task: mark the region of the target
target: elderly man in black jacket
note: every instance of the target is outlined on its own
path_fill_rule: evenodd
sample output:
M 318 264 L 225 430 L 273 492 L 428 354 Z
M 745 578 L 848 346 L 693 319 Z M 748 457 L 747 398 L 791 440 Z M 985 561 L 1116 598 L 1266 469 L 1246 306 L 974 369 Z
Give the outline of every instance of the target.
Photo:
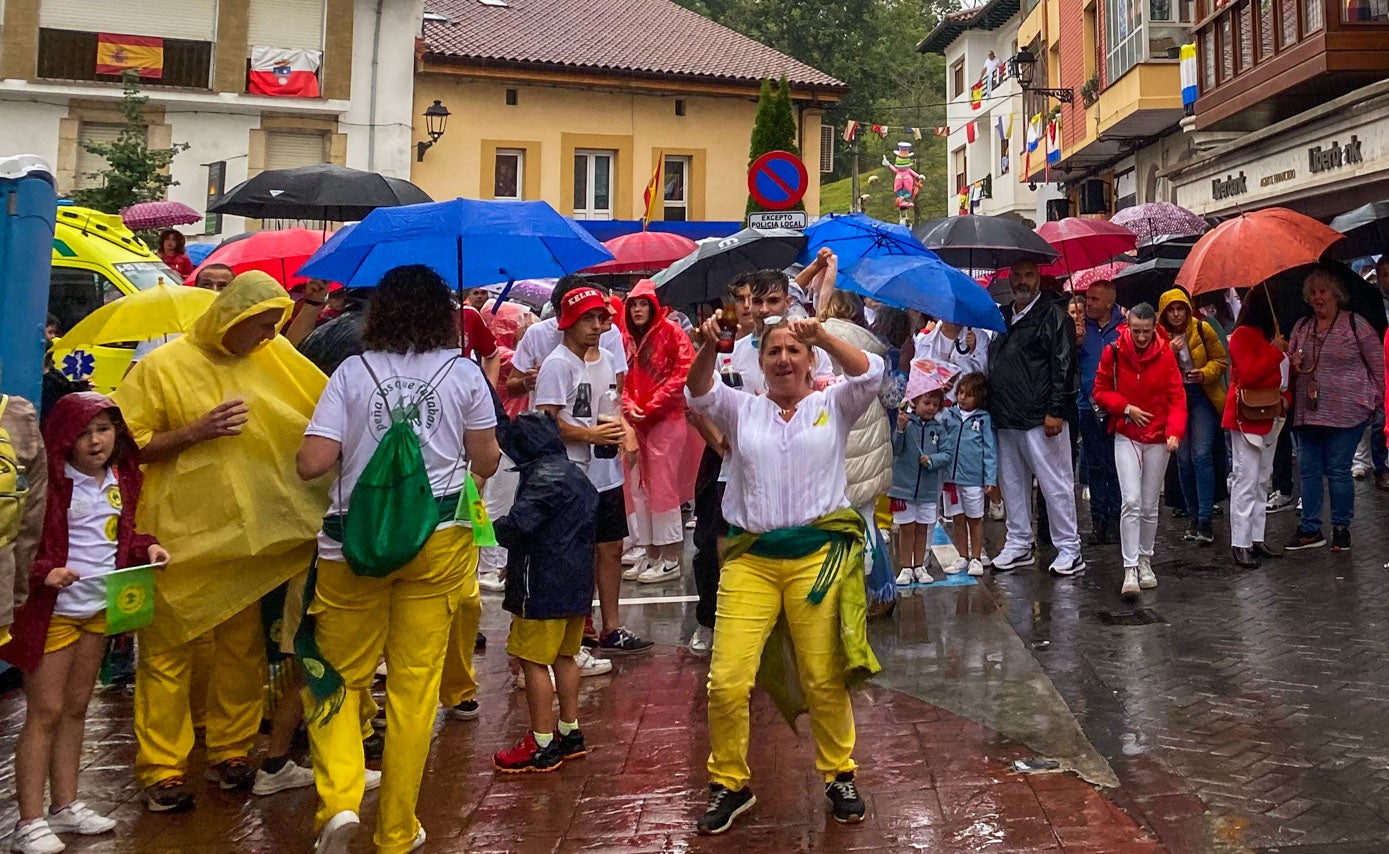
M 1061 304 L 1042 293 L 1040 272 L 1035 262 L 1023 261 L 1012 267 L 1013 304 L 1003 309 L 1007 331 L 994 339 L 990 351 L 991 415 L 998 432 L 998 473 L 1007 515 L 1007 538 L 1004 548 L 993 560 L 994 571 L 1006 571 L 1033 564 L 1036 560 L 1031 511 L 1032 484 L 1035 476 L 1047 506 L 1051 541 L 1059 552 L 1049 569 L 1055 574 L 1070 576 L 1085 570 L 1077 527 L 1071 444 L 1067 417 L 1075 405 L 1077 376 L 1074 325 Z

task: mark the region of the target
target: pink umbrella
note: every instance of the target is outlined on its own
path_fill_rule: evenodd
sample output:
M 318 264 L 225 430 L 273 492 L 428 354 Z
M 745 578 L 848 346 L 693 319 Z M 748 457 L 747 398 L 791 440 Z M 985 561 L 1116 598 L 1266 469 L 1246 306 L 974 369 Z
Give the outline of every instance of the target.
M 174 201 L 151 201 L 134 204 L 121 211 L 122 222 L 129 228 L 134 230 L 163 228 L 172 226 L 192 224 L 201 220 L 202 216 L 188 205 Z
M 1067 283 L 1068 289 L 1074 293 L 1082 293 L 1088 290 L 1091 285 L 1098 281 L 1113 281 L 1117 273 L 1133 265 L 1128 262 L 1118 261 L 1120 262 L 1111 262 L 1076 272 L 1069 279 Z
M 1060 276 L 1104 264 L 1116 256 L 1136 249 L 1137 237 L 1131 230 L 1102 219 L 1068 217 L 1058 221 L 1049 221 L 1036 229 L 1037 233 L 1063 255 L 1056 263 L 1043 268 L 1043 273 Z
M 1198 214 L 1169 202 L 1151 202 L 1122 209 L 1111 218 L 1110 223 L 1128 228 L 1141 239 L 1148 240 L 1164 235 L 1181 236 L 1197 236 L 1209 230 L 1205 220 Z
M 641 231 L 619 236 L 604 242 L 604 246 L 614 255 L 614 259 L 584 270 L 585 274 L 653 273 L 663 270 L 696 250 L 699 246 L 694 241 L 680 235 L 667 232 Z

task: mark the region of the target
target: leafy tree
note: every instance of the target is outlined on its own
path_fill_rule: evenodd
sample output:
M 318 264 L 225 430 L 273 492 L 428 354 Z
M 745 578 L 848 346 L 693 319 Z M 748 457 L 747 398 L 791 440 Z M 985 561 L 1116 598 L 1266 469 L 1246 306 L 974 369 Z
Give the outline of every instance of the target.
M 749 166 L 759 157 L 771 151 L 787 151 L 799 156 L 800 152 L 796 144 L 796 123 L 791 103 L 788 83 L 784 75 L 775 87 L 770 80 L 763 80 L 750 143 Z M 746 211 L 750 213 L 767 210 L 749 196 Z M 798 203 L 790 209 L 804 210 L 803 204 Z
M 75 191 L 71 196 L 75 204 L 114 214 L 137 202 L 164 199 L 167 188 L 177 184 L 167 172 L 175 155 L 189 147 L 187 143 L 176 144 L 171 148 L 151 149 L 148 144 L 148 124 L 144 117 L 144 106 L 149 98 L 139 93 L 137 75 L 131 70 L 122 75 L 124 94 L 120 108 L 125 121 L 116 140 L 110 143 L 82 142 L 85 151 L 105 158 L 108 165 L 102 173 L 87 173 L 84 177 L 103 178 L 103 185 Z

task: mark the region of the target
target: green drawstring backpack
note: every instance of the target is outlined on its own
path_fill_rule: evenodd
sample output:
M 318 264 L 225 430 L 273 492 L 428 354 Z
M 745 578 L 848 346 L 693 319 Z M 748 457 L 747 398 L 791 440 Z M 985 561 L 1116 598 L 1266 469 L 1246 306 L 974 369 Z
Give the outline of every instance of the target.
M 434 497 L 422 454 L 420 441 L 412 425 L 422 400 L 404 401 L 392 408 L 386 391 L 365 358 L 361 357 L 391 418 L 391 425 L 384 434 L 355 485 L 344 520 L 342 541 L 344 559 L 355 575 L 384 578 L 414 559 L 441 521 L 441 503 Z M 432 388 L 452 367 L 456 357 L 445 364 L 421 390 Z

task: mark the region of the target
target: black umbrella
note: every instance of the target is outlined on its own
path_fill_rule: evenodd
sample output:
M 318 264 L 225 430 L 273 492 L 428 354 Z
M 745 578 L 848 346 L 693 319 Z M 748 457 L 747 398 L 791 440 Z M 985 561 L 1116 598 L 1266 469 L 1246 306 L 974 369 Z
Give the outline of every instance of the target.
M 1119 272 L 1113 279 L 1116 290 L 1116 301 L 1127 309 L 1145 302 L 1156 307 L 1162 293 L 1175 287 L 1175 278 L 1184 263 L 1181 259 L 1158 257 L 1141 261 Z
M 1195 244 L 1199 240 L 1199 236 L 1184 236 L 1162 235 L 1157 237 L 1141 240 L 1136 249 L 1136 256 L 1139 261 L 1145 261 L 1157 258 L 1184 260 L 1190 253 Z
M 913 230 L 913 234 L 928 248 L 934 251 L 947 263 L 963 269 L 1002 269 L 1019 261 L 1030 260 L 1042 265 L 1060 258 L 1060 253 L 1033 230 L 1010 218 L 994 216 L 961 215 L 926 221 Z
M 1382 338 L 1389 325 L 1386 315 L 1383 297 L 1378 287 L 1358 276 L 1345 264 L 1333 261 L 1324 261 L 1319 264 L 1302 266 L 1280 274 L 1269 281 L 1272 285 L 1273 302 L 1282 332 L 1285 336 L 1291 336 L 1293 325 L 1301 318 L 1311 316 L 1313 311 L 1303 298 L 1304 281 L 1308 274 L 1319 269 L 1332 274 L 1345 288 L 1350 297 L 1349 309 L 1365 319 L 1373 327 L 1377 337 Z
M 207 208 L 209 212 L 263 219 L 308 219 L 338 222 L 358 221 L 377 208 L 432 202 L 431 198 L 411 182 L 330 164 L 316 164 L 310 166 L 264 172 L 236 186 Z
M 730 282 L 737 275 L 762 269 L 781 270 L 791 265 L 806 245 L 807 239 L 803 232 L 789 229 L 762 229 L 746 228 L 726 238 L 702 242 L 697 250 L 677 261 L 652 279 L 657 285 L 657 293 L 663 305 L 687 307 L 722 299 Z
M 1328 254 L 1340 259 L 1349 260 L 1365 256 L 1389 253 L 1389 199 L 1364 205 L 1334 219 L 1329 224 L 1332 229 L 1346 235 L 1345 239 L 1331 248 Z

